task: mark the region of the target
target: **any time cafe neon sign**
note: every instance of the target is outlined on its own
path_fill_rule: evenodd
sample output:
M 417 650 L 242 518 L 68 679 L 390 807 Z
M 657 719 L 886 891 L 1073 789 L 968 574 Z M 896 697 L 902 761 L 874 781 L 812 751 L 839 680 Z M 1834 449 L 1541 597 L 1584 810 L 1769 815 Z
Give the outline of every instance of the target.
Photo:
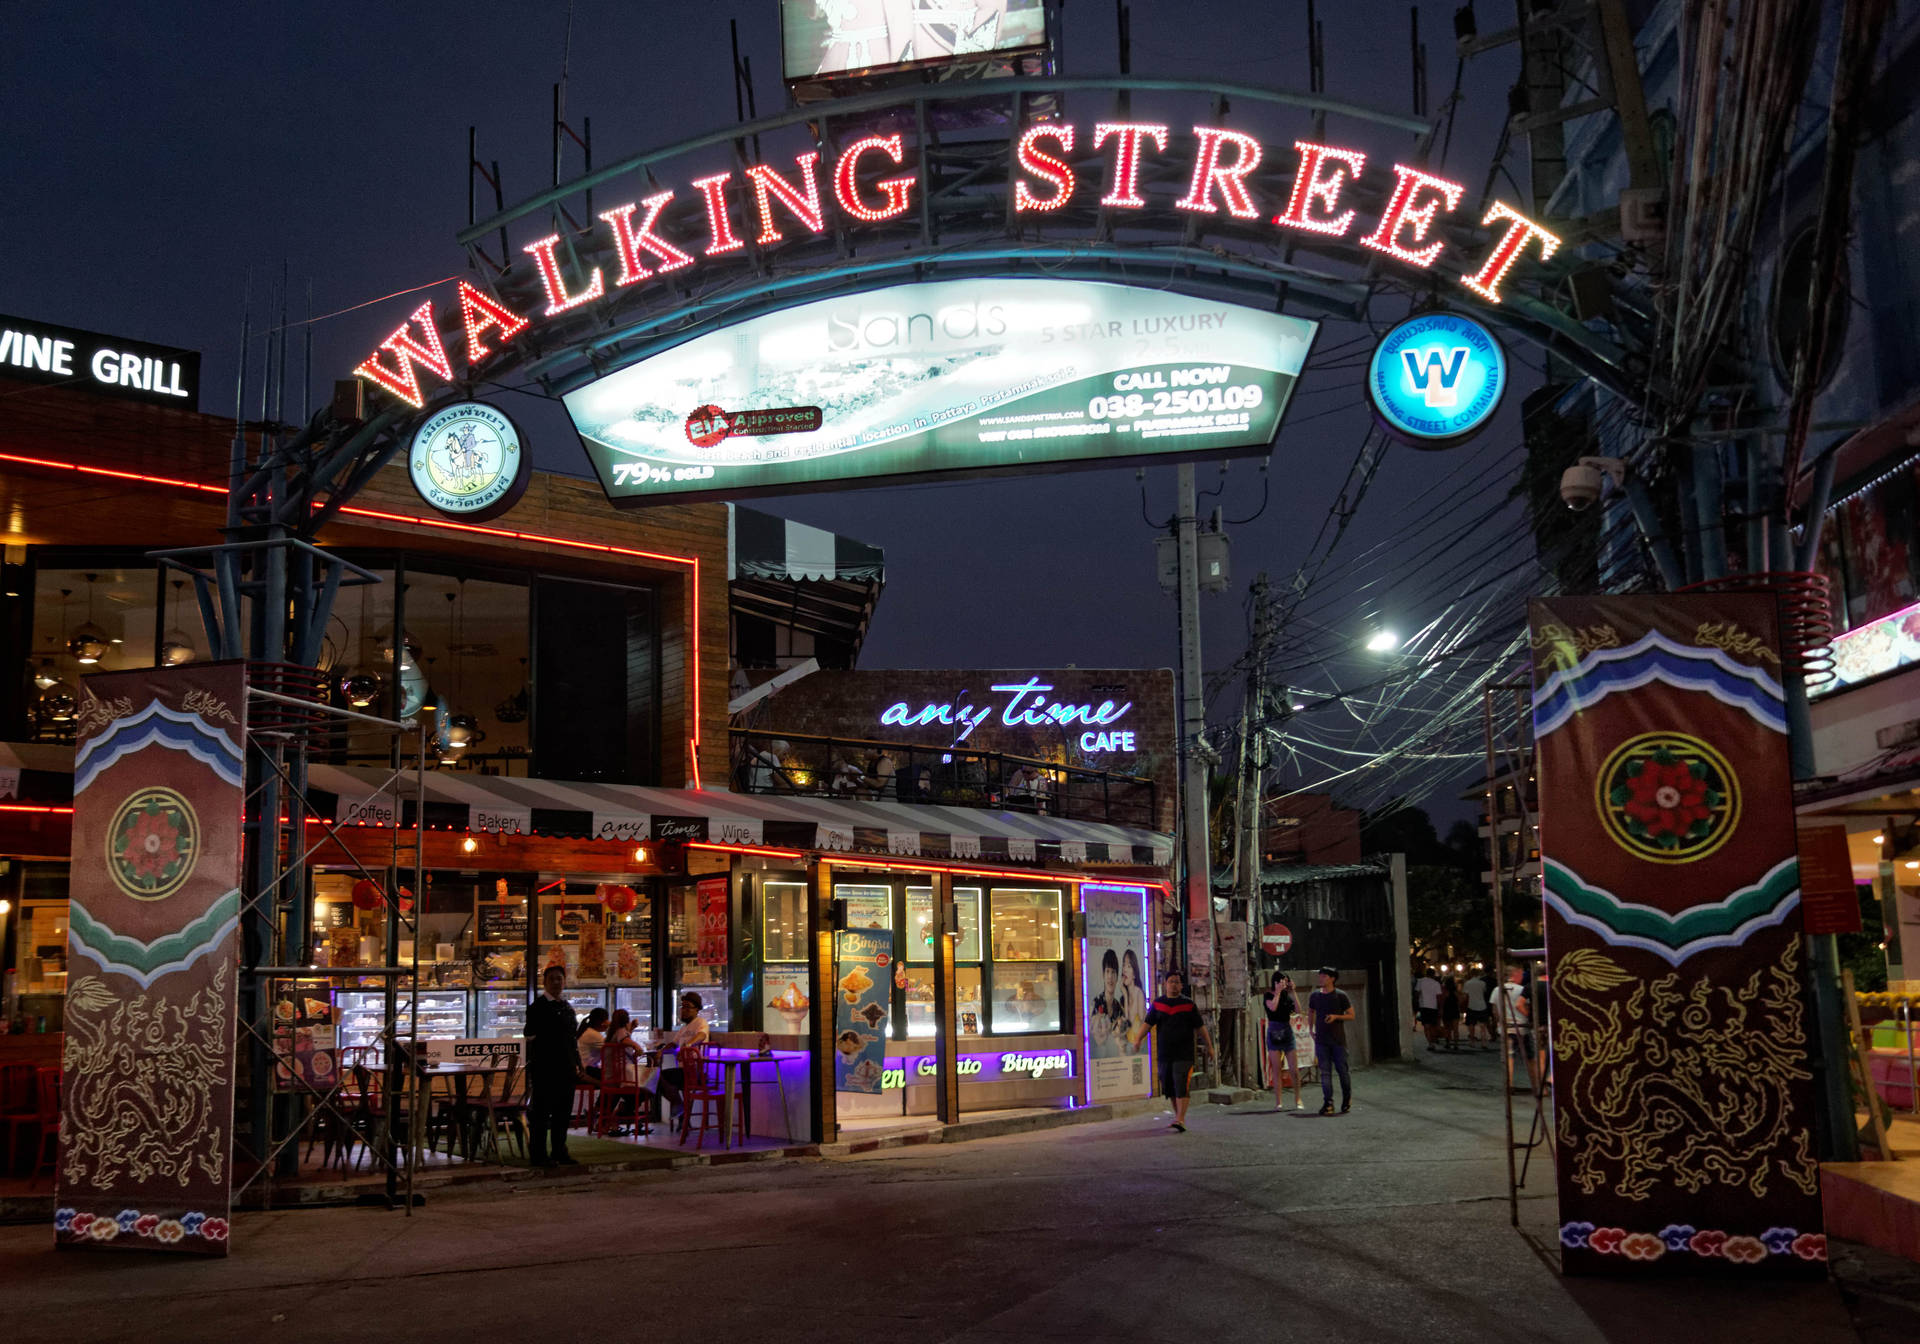
M 657 228 L 676 191 L 664 190 L 598 213 L 620 267 L 566 267 L 557 232 L 524 246 L 541 279 L 547 305 L 537 314 L 517 312 L 462 279 L 457 290 L 468 374 L 535 323 L 592 303 L 613 292 L 652 282 L 746 248 L 740 230 L 757 227 L 756 243 L 763 249 L 779 245 L 793 228 L 815 237 L 827 232 L 829 201 L 840 220 L 855 226 L 893 220 L 911 210 L 918 177 L 907 171 L 903 136 L 871 134 L 848 145 L 826 171 L 816 149 L 796 155 L 790 168 L 760 162 L 744 168 L 744 182 L 728 170 L 688 182 L 704 209 L 701 236 L 666 237 Z M 1108 157 L 1102 206 L 1117 211 L 1146 209 L 1138 178 L 1143 156 L 1182 153 L 1192 159 L 1188 190 L 1174 203 L 1181 211 L 1254 220 L 1266 215 L 1277 232 L 1346 239 L 1358 228 L 1358 211 L 1341 206 L 1346 187 L 1366 171 L 1368 156 L 1361 151 L 1304 141 L 1293 142 L 1297 163 L 1285 204 L 1257 201 L 1249 181 L 1268 151 L 1249 133 L 1196 125 L 1189 136 L 1159 122 L 1097 122 L 1091 129 L 1091 146 Z M 1412 268 L 1431 269 L 1447 244 L 1436 235 L 1436 221 L 1460 207 L 1464 185 L 1396 162 L 1388 203 L 1358 244 Z M 1081 182 L 1069 160 L 1081 135 L 1073 123 L 1049 121 L 1028 126 L 1014 149 L 1012 210 L 1037 215 L 1061 209 L 1092 185 Z M 452 383 L 456 375 L 429 299 L 354 371 L 416 408 L 425 404 L 420 371 Z M 1559 237 L 1497 200 L 1480 223 L 1500 232 L 1475 272 L 1459 282 L 1485 301 L 1497 303 L 1506 274 L 1529 247 L 1544 261 L 1558 251 Z
M 1132 701 L 1117 704 L 1109 698 L 1097 704 L 1048 701 L 1053 685 L 1032 677 L 1022 683 L 999 683 L 989 689 L 1010 696 L 1000 708 L 1000 722 L 1007 727 L 1079 726 L 1087 730 L 1080 734 L 1080 748 L 1089 753 L 1136 750 L 1134 731 L 1110 728 L 1132 709 Z M 967 740 L 980 725 L 995 714 L 995 704 L 970 704 L 964 690 L 954 701 L 924 703 L 917 711 L 907 702 L 896 702 L 881 713 L 880 724 L 890 726 L 916 727 L 937 724 L 958 729 L 951 745 L 957 746 Z

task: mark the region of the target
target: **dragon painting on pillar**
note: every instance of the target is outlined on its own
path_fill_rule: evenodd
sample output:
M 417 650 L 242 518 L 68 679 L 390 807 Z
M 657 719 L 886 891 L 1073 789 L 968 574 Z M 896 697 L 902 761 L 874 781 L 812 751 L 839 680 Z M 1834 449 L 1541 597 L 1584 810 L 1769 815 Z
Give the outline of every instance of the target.
M 1707 1273 L 1820 1276 L 1827 1269 L 1816 1160 L 1799 887 L 1777 604 L 1770 595 L 1727 594 L 1535 599 L 1531 611 L 1533 688 L 1562 1265 L 1567 1274 Z

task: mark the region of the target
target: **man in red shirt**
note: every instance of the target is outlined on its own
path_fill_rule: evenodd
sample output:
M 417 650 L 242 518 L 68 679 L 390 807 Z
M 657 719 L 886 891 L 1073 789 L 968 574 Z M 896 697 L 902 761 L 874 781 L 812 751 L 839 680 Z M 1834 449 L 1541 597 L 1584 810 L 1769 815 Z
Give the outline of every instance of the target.
M 1193 1000 L 1184 995 L 1184 980 L 1179 971 L 1170 971 L 1163 977 L 1161 994 L 1154 999 L 1143 1021 L 1155 1029 L 1155 1051 L 1158 1058 L 1162 1094 L 1171 1100 L 1174 1118 L 1170 1127 L 1178 1132 L 1186 1132 L 1184 1121 L 1189 1103 L 1188 1077 L 1195 1064 L 1196 1035 L 1207 1053 L 1212 1053 L 1212 1043 L 1204 1020 Z

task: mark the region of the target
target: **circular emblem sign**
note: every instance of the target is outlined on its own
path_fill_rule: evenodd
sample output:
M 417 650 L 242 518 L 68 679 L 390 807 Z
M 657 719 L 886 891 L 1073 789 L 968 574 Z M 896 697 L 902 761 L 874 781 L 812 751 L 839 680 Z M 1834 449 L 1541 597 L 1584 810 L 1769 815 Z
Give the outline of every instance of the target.
M 197 860 L 199 827 L 195 811 L 184 797 L 168 788 L 150 787 L 135 791 L 118 808 L 107 831 L 106 856 L 109 874 L 119 889 L 139 900 L 160 900 L 175 893 L 188 878 Z
M 1375 412 L 1389 431 L 1413 447 L 1445 447 L 1483 428 L 1497 409 L 1508 381 L 1506 357 L 1498 341 L 1484 325 L 1455 313 L 1431 312 L 1405 320 L 1390 330 L 1375 349 L 1369 368 L 1368 391 Z
M 687 416 L 685 427 L 686 436 L 691 444 L 702 448 L 711 447 L 727 438 L 732 430 L 731 418 L 718 406 L 707 404 L 698 408 Z
M 530 465 L 518 428 L 506 414 L 486 403 L 464 402 L 441 408 L 420 425 L 414 434 L 408 458 L 411 481 L 423 500 L 440 513 L 466 521 L 484 520 L 501 514 L 521 497 L 530 475 Z
M 1640 734 L 1624 742 L 1609 755 L 1596 780 L 1596 804 L 1607 831 L 1615 841 L 1634 855 L 1654 862 L 1676 864 L 1698 861 L 1722 847 L 1738 824 L 1741 807 L 1740 783 L 1725 758 L 1703 741 L 1681 733 L 1659 732 Z
M 1290 950 L 1293 940 L 1291 932 L 1285 925 L 1276 923 L 1264 926 L 1261 932 L 1260 943 L 1262 950 L 1269 955 L 1278 956 L 1283 955 Z

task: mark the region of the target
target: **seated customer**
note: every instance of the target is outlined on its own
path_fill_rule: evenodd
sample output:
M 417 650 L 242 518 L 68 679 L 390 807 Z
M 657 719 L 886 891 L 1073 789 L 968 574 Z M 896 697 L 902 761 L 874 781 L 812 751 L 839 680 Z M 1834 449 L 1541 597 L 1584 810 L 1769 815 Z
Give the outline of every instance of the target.
M 626 1009 L 616 1009 L 609 1020 L 601 1053 L 601 1085 L 616 1116 L 637 1119 L 638 1102 L 651 1092 L 652 1071 L 643 1064 L 640 1049 L 633 1043 L 631 1018 Z M 622 1095 L 633 1089 L 636 1095 Z
M 593 1008 L 582 1022 L 577 1035 L 576 1043 L 582 1075 L 598 1081 L 602 1072 L 602 1052 L 608 1020 L 607 1010 L 603 1008 Z
M 678 1015 L 682 1025 L 662 1042 L 663 1050 L 677 1052 L 688 1046 L 704 1045 L 709 1035 L 709 1028 L 701 1012 L 704 1005 L 700 994 L 687 990 L 679 996 Z M 677 1064 L 663 1068 L 659 1076 L 657 1092 L 660 1097 L 673 1103 L 679 1113 L 678 1123 L 683 1132 L 686 1127 L 684 1098 L 685 1070 Z

